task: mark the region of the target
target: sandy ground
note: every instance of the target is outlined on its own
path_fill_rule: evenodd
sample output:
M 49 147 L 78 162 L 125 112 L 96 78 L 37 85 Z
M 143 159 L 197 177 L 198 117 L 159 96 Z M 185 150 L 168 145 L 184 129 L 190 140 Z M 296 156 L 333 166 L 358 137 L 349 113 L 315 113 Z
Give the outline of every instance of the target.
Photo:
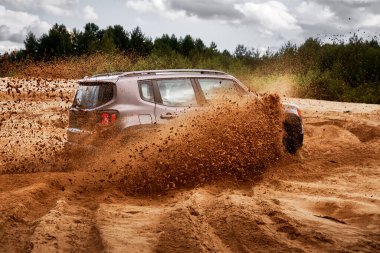
M 0 79 L 1 126 L 0 131 L 1 158 L 0 169 L 0 252 L 380 252 L 380 106 L 285 98 L 299 105 L 303 112 L 305 131 L 304 147 L 295 156 L 285 155 L 269 167 L 253 182 L 237 184 L 224 181 L 219 181 L 201 186 L 169 191 L 162 194 L 141 196 L 126 195 L 117 184 L 113 184 L 106 170 L 64 170 L 65 160 L 54 155 L 61 150 L 65 139 L 66 112 L 75 86 L 73 82 L 58 80 L 36 80 Z

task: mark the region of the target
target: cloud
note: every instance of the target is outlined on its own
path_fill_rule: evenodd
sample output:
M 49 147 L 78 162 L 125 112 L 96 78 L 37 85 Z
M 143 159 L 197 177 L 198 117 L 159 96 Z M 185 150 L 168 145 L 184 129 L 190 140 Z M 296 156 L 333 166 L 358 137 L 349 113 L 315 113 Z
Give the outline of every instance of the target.
M 1 0 L 0 3 L 10 9 L 17 11 L 22 11 L 30 13 L 37 13 L 42 12 L 55 15 L 62 16 L 68 16 L 76 9 L 78 4 L 78 0 L 37 0 L 39 1 L 33 0 Z
M 25 47 L 23 43 L 19 43 L 8 41 L 1 41 L 0 44 L 0 54 L 18 49 Z
M 185 0 L 168 0 L 168 6 L 174 10 L 179 11 L 183 11 L 189 16 L 196 16 L 202 19 L 216 19 L 225 21 L 228 20 L 232 20 L 241 18 L 241 13 L 237 10 L 232 7 L 239 1 L 227 0 L 210 0 L 206 1 L 202 0 L 195 0 L 191 1 Z
M 176 11 L 174 10 L 169 7 L 169 1 L 167 0 L 129 0 L 125 2 L 127 7 L 139 12 L 144 13 L 155 13 L 159 15 L 173 20 L 186 17 L 186 14 L 184 10 Z
M 95 11 L 95 9 L 91 6 L 88 5 L 84 7 L 83 11 L 85 20 L 89 21 L 93 21 L 98 19 L 98 15 Z
M 25 38 L 26 34 L 24 28 L 21 32 L 13 33 L 12 34 L 10 27 L 9 27 L 5 25 L 0 25 L 0 41 L 8 41 L 13 42 L 22 43 Z
M 278 1 L 274 1 L 254 3 L 241 0 L 211 0 L 207 1 L 199 0 L 188 1 L 184 0 L 127 0 L 126 6 L 140 13 L 156 13 L 162 16 L 174 19 L 182 18 L 186 17 L 195 19 L 212 20 L 216 20 L 219 24 L 236 26 L 237 25 L 251 26 L 253 30 L 257 30 L 263 34 L 270 35 L 277 31 L 285 32 L 290 31 L 296 33 L 301 31 L 301 27 L 297 23 L 296 18 L 291 15 L 286 5 Z
M 361 20 L 360 25 L 364 27 L 379 27 L 380 25 L 380 15 L 378 14 L 379 15 L 372 14 L 368 14 Z
M 47 22 L 42 21 L 38 16 L 23 12 L 9 10 L 0 4 L 0 45 L 2 49 L 7 44 L 11 48 L 18 48 L 23 42 L 28 32 L 33 32 L 37 36 L 41 35 L 49 30 L 50 26 Z
M 243 23 L 256 23 L 265 29 L 270 31 L 293 30 L 300 30 L 299 26 L 296 19 L 290 14 L 288 9 L 283 3 L 276 1 L 269 1 L 262 3 L 253 3 L 235 4 L 234 8 L 241 12 L 245 16 L 242 20 Z
M 186 17 L 196 18 L 202 20 L 213 20 L 225 25 L 242 25 L 255 27 L 254 29 L 271 33 L 278 31 L 284 31 L 301 32 L 306 28 L 312 27 L 312 32 L 317 31 L 318 26 L 322 28 L 323 32 L 331 32 L 348 31 L 351 27 L 360 28 L 361 26 L 374 28 L 379 25 L 378 18 L 380 14 L 380 1 L 376 0 L 303 0 L 273 0 L 269 1 L 259 0 L 195 0 L 191 1 L 185 0 L 126 0 L 127 7 L 141 13 L 154 13 L 172 19 L 178 19 Z
M 376 0 L 337 0 L 333 1 L 327 0 L 312 0 L 308 2 L 314 2 L 327 7 L 342 21 L 352 20 L 356 22 L 357 20 L 360 24 L 360 19 L 365 18 L 364 16 L 368 14 L 379 14 L 380 10 L 380 1 Z
M 299 21 L 303 24 L 311 25 L 325 23 L 329 23 L 333 21 L 335 22 L 337 17 L 336 16 L 329 6 L 323 5 L 320 4 L 315 2 L 309 1 L 305 1 L 295 8 L 295 12 L 297 16 Z
M 380 0 L 256 0 L 117 0 L 106 6 L 101 1 L 59 0 L 0 0 L 1 11 L 0 18 L 0 40 L 16 43 L 21 43 L 27 32 L 31 31 L 37 35 L 47 31 L 50 26 L 41 19 L 51 22 L 63 23 L 72 27 L 81 27 L 83 20 L 93 21 L 97 20 L 102 27 L 106 27 L 110 22 L 128 26 L 132 23 L 143 24 L 144 30 L 159 36 L 161 32 L 178 34 L 189 33 L 200 36 L 205 40 L 214 40 L 217 44 L 230 49 L 236 44 L 241 43 L 258 48 L 261 47 L 265 48 L 273 46 L 278 47 L 285 42 L 300 43 L 307 37 L 349 36 L 359 30 L 367 36 L 379 34 L 380 20 Z M 4 15 L 4 10 L 13 11 L 14 15 Z M 126 6 L 127 10 L 114 7 Z M 161 29 L 156 29 L 162 25 L 166 25 Z M 101 13 L 106 18 L 99 18 Z M 109 18 L 105 15 L 114 15 Z
M 380 1 L 376 0 L 337 0 L 333 1 L 327 0 L 311 0 L 303 2 L 298 6 L 295 9 L 299 21 L 305 32 L 304 35 L 308 37 L 313 36 L 320 36 L 329 38 L 334 37 L 343 38 L 347 39 L 353 33 L 364 35 L 368 38 L 370 38 L 377 35 L 380 24 Z
M 236 4 L 236 0 L 208 0 L 210 1 L 196 0 L 191 1 L 183 0 L 127 0 L 125 6 L 141 13 L 153 13 L 171 19 L 179 19 L 184 18 L 210 20 L 216 20 L 222 23 L 233 23 L 243 15 L 232 7 L 235 2 Z

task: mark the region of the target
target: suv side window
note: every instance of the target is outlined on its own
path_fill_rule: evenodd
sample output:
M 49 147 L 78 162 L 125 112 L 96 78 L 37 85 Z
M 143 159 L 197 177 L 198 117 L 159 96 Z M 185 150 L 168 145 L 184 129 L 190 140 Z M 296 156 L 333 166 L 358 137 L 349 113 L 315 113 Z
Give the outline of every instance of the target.
M 173 106 L 191 106 L 197 104 L 196 98 L 194 90 L 192 83 L 190 79 L 161 79 L 156 81 L 162 100 L 162 105 Z
M 143 100 L 154 103 L 154 96 L 153 87 L 151 83 L 149 82 L 141 82 L 140 84 L 139 82 L 140 95 Z
M 236 84 L 233 80 L 225 79 L 203 78 L 205 79 L 198 79 L 198 81 L 206 99 L 207 100 L 213 99 L 217 98 L 218 95 L 239 96 L 240 94 L 236 86 Z

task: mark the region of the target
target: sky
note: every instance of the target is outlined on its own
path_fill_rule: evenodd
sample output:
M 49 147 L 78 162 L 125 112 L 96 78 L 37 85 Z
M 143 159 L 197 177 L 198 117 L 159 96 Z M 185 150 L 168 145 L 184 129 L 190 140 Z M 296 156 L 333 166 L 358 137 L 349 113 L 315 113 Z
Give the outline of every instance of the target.
M 249 48 L 257 49 L 262 52 L 268 49 L 276 50 L 289 41 L 298 45 L 310 37 L 318 37 L 325 41 L 334 38 L 346 38 L 357 32 L 365 38 L 380 37 L 380 0 L 273 0 L 269 1 L 257 0 L 101 0 L 0 0 L 0 53 L 24 47 L 23 42 L 27 33 L 31 31 L 37 36 L 47 32 L 54 23 L 63 24 L 70 30 L 74 28 L 82 29 L 87 22 L 95 22 L 101 29 L 111 25 L 120 24 L 129 32 L 138 25 L 145 34 L 153 39 L 164 34 L 174 34 L 179 37 L 189 34 L 193 37 L 200 38 L 208 45 L 213 41 L 218 45 L 218 49 L 233 52 L 238 44 L 243 44 Z

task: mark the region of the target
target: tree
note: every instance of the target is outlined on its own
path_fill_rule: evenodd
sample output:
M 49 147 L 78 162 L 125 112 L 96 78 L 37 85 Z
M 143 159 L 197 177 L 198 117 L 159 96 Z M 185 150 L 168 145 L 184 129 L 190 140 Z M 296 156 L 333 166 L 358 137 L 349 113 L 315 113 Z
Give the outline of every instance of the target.
M 319 65 L 318 64 L 318 59 L 322 45 L 321 47 L 321 42 L 319 39 L 309 38 L 299 47 L 298 52 L 299 61 L 303 64 L 300 66 L 300 70 L 303 70 L 304 73 L 312 68 L 314 68 Z
M 117 48 L 114 42 L 113 35 L 111 30 L 109 30 L 104 33 L 102 38 L 98 46 L 97 51 L 99 51 L 107 53 L 115 52 Z
M 225 49 L 224 51 L 223 49 L 222 55 L 226 57 L 231 57 L 231 53 L 229 51 Z
M 47 35 L 45 33 L 40 39 L 40 50 L 42 54 L 43 54 L 45 58 L 61 57 L 70 55 L 73 49 L 73 45 L 71 39 L 71 35 L 63 24 L 61 25 L 55 24 L 49 31 Z
M 130 37 L 130 46 L 131 46 L 130 50 L 134 53 L 140 56 L 145 56 L 149 55 L 153 48 L 153 44 L 150 38 L 145 37 L 140 28 L 138 26 L 132 30 Z
M 173 34 L 172 34 L 170 38 L 170 47 L 177 52 L 180 52 L 180 43 L 177 37 Z
M 83 39 L 81 42 L 82 45 L 85 50 L 86 53 L 92 53 L 98 51 L 100 41 L 103 36 L 103 32 L 100 31 L 98 26 L 96 24 L 92 23 L 87 23 L 84 28 Z
M 193 38 L 189 35 L 187 35 L 182 39 L 180 39 L 181 51 L 181 52 L 183 55 L 188 57 L 190 54 L 190 53 L 195 47 Z
M 241 58 L 250 57 L 250 52 L 247 47 L 242 44 L 238 44 L 236 48 L 235 49 L 234 55 L 236 58 L 240 58 L 241 60 Z
M 72 38 L 73 50 L 74 54 L 79 55 L 83 54 L 86 51 L 81 43 L 82 43 L 83 37 L 83 33 L 75 28 L 73 29 Z
M 218 49 L 217 48 L 217 44 L 213 41 L 212 41 L 208 49 L 211 54 L 214 55 L 219 53 Z
M 282 46 L 278 52 L 278 55 L 281 56 L 285 56 L 290 57 L 295 56 L 298 52 L 298 50 L 297 45 L 289 43 L 291 42 L 289 41 L 284 45 Z
M 132 30 L 131 35 L 131 49 L 135 51 L 141 51 L 138 49 L 140 49 L 145 40 L 144 34 L 141 31 L 140 27 L 137 26 L 137 27 Z
M 32 32 L 29 32 L 27 35 L 25 40 L 24 41 L 26 55 L 36 60 L 38 59 L 39 42 L 37 40 L 35 36 Z
M 206 47 L 204 43 L 201 39 L 197 38 L 194 43 L 194 48 L 197 53 L 201 53 L 205 51 Z
M 159 38 L 156 38 L 154 42 L 154 50 L 159 54 L 169 54 L 174 50 L 171 45 L 171 38 L 166 33 Z
M 111 26 L 107 28 L 106 33 L 109 32 L 112 37 L 114 43 L 117 49 L 118 49 L 121 51 L 127 52 L 130 48 L 130 41 L 128 33 L 127 33 L 121 25 L 114 25 L 112 28 Z

